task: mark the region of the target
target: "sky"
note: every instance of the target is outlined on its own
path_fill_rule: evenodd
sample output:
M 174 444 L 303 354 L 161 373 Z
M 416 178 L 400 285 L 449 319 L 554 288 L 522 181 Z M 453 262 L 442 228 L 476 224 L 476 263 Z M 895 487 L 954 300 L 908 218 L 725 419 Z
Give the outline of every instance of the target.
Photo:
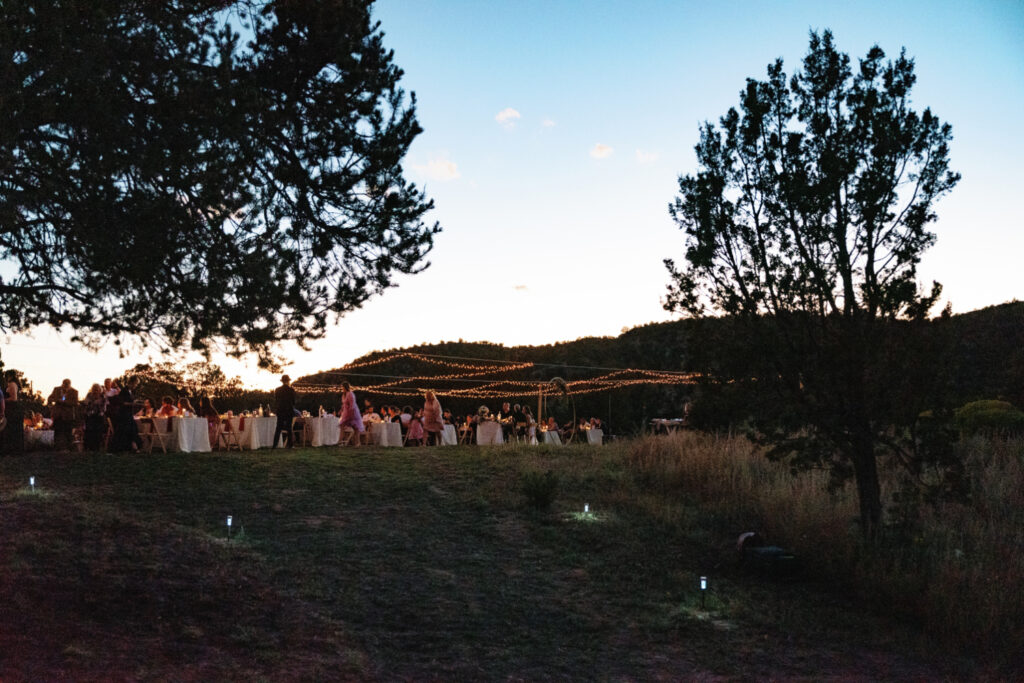
M 809 30 L 832 29 L 838 48 L 855 60 L 876 43 L 892 58 L 903 48 L 915 61 L 918 80 L 911 97 L 918 112 L 927 108 L 952 125 L 951 168 L 964 176 L 958 186 L 936 205 L 938 243 L 925 254 L 918 273 L 923 284 L 938 279 L 955 314 L 1024 297 L 1024 281 L 1018 265 L 1024 253 L 1024 220 L 1017 201 L 1024 184 L 1024 138 L 1019 124 L 1024 103 L 1024 2 L 820 2 L 637 0 L 630 2 L 549 0 L 500 2 L 437 0 L 378 0 L 373 11 L 404 74 L 403 88 L 416 94 L 417 115 L 424 130 L 405 159 L 406 177 L 423 186 L 436 205 L 428 220 L 442 224 L 426 268 L 340 320 L 307 351 L 285 345 L 291 377 L 338 367 L 370 351 L 459 339 L 516 345 L 553 343 L 589 336 L 613 336 L 630 327 L 674 318 L 661 308 L 669 278 L 661 260 L 683 257 L 683 236 L 666 211 L 676 192 L 678 175 L 696 172 L 694 150 L 702 121 L 715 121 L 737 102 L 746 77 L 764 78 L 766 66 L 781 56 L 790 75 L 807 50 Z M 3 339 L 3 363 L 22 370 L 44 394 L 66 376 L 80 389 L 141 363 L 166 360 L 152 350 L 131 349 L 124 358 L 113 345 L 94 353 L 69 342 L 71 333 L 42 330 Z M 231 376 L 239 375 L 247 386 L 276 387 L 278 376 L 256 370 L 255 360 L 212 359 Z

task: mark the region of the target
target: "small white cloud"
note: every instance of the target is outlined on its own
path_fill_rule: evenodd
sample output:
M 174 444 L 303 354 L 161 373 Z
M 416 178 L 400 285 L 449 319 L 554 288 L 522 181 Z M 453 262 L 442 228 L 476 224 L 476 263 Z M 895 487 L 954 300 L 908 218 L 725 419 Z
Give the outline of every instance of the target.
M 441 182 L 450 181 L 461 177 L 456 164 L 443 155 L 430 160 L 425 164 L 420 165 L 412 164 L 413 169 L 430 180 L 441 181 Z
M 545 118 L 541 123 L 541 127 L 549 128 L 553 127 L 557 124 L 553 119 Z
M 523 284 L 519 284 L 521 285 L 515 285 L 513 289 L 518 292 L 523 292 L 528 291 L 528 286 Z
M 598 143 L 590 151 L 590 156 L 596 159 L 603 159 L 608 157 L 613 153 L 613 149 L 610 146 Z
M 651 151 L 636 149 L 635 156 L 637 163 L 642 164 L 651 164 L 659 158 L 659 153 L 656 151 Z
M 508 128 L 512 128 L 516 125 L 517 120 L 521 118 L 521 114 L 516 110 L 514 108 L 508 107 L 499 112 L 495 117 L 495 120 L 504 127 Z

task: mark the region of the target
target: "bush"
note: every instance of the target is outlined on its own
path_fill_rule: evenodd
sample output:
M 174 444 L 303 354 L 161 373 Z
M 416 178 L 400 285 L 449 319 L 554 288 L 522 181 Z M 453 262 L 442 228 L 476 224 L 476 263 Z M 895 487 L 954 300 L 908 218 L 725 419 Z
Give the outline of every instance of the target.
M 954 413 L 957 426 L 961 431 L 967 434 L 993 434 L 1014 436 L 1024 435 L 1024 413 L 1007 402 L 998 400 L 982 400 L 965 404 Z
M 538 510 L 545 511 L 550 509 L 556 497 L 560 478 L 549 469 L 546 473 L 535 472 L 526 472 L 523 476 L 521 490 L 525 496 L 529 505 Z

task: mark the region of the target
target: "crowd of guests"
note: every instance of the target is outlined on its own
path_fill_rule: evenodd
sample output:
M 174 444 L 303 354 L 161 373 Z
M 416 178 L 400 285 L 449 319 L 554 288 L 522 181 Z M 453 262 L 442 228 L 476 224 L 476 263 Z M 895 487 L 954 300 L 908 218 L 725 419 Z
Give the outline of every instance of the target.
M 133 377 L 123 382 L 112 378 L 93 384 L 83 398 L 67 378 L 50 393 L 46 400 L 49 417 L 33 411 L 18 412 L 18 434 L 23 429 L 53 429 L 54 448 L 69 451 L 79 442 L 83 450 L 139 451 L 143 447 L 139 426 L 152 418 L 199 417 L 208 419 L 211 446 L 216 448 L 223 418 L 208 396 L 199 396 L 197 409 L 187 397 L 163 396 L 157 406 L 150 398 L 137 398 L 138 378 Z M 534 440 L 539 431 L 556 432 L 566 441 L 577 431 L 606 428 L 598 417 L 560 424 L 551 416 L 539 425 L 529 406 L 504 402 L 493 412 L 485 406 L 470 414 L 457 416 L 442 407 L 434 392 L 426 391 L 422 405 L 376 405 L 369 399 L 363 400 L 361 409 L 350 385 L 346 382 L 342 384 L 341 408 L 330 413 L 338 417 L 342 443 L 369 443 L 367 425 L 382 422 L 399 423 L 405 445 L 441 445 L 444 426 L 453 425 L 462 443 L 476 443 L 476 430 L 484 421 L 500 424 L 505 440 Z M 292 447 L 297 420 L 303 415 L 296 407 L 296 392 L 287 374 L 274 393 L 274 414 L 277 419 L 274 443 L 284 447 Z M 15 413 L 20 391 L 16 376 L 8 375 L 6 388 L 0 397 L 0 420 L 7 420 Z

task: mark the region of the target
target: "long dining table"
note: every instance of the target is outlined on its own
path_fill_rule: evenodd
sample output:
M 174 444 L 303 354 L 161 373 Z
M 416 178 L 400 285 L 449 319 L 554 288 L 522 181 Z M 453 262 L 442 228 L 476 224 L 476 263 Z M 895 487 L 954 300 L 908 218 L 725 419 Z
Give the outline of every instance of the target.
M 140 433 L 145 436 L 150 427 L 166 439 L 168 450 L 180 452 L 211 452 L 211 446 L 209 439 L 209 424 L 205 417 L 175 417 L 166 418 L 157 417 L 151 418 L 136 418 Z

